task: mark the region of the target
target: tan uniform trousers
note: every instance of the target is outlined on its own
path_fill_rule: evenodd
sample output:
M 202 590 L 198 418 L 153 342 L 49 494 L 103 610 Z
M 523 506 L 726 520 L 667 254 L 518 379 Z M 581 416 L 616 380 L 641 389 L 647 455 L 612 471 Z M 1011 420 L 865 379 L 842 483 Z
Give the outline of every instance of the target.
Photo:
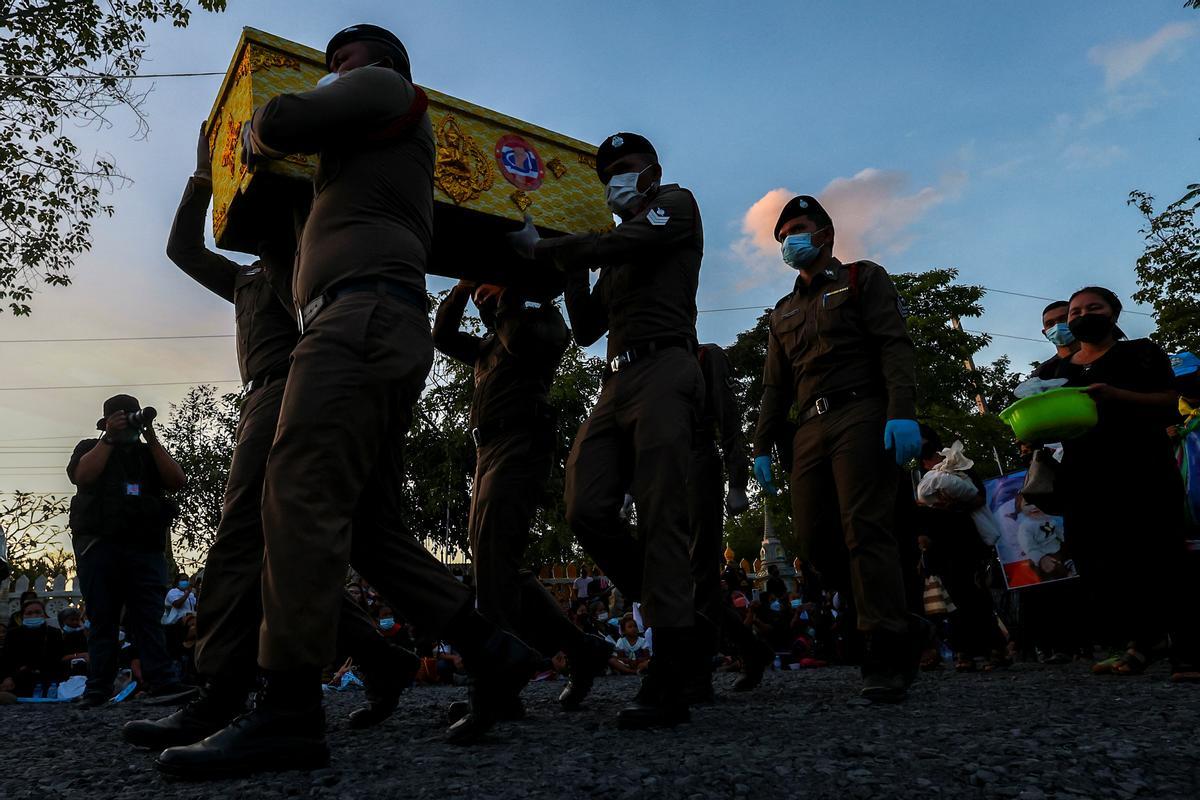
M 720 587 L 723 546 L 724 506 L 725 491 L 722 461 L 710 437 L 710 441 L 693 449 L 691 461 L 688 494 L 692 537 L 691 561 L 693 578 L 695 585 L 695 609 L 715 621 L 722 620 L 724 603 Z
M 441 630 L 471 603 L 470 592 L 406 530 L 402 520 L 403 444 L 415 404 L 432 363 L 433 349 L 427 317 L 419 308 L 381 292 L 354 292 L 335 301 L 316 318 L 294 350 L 279 421 L 266 470 L 262 509 L 265 538 L 259 664 L 271 671 L 319 667 L 334 659 L 339 599 L 348 563 L 353 561 L 359 572 L 410 620 L 430 631 Z
M 543 653 L 569 649 L 581 633 L 568 618 L 556 600 L 526 567 L 525 558 L 532 523 L 554 463 L 554 431 L 541 429 L 513 429 L 484 442 L 478 450 L 469 523 L 469 532 L 478 609 L 481 615 L 498 625 L 511 631 Z
M 567 520 L 584 548 L 627 598 L 641 601 L 646 624 L 663 627 L 689 627 L 694 623 L 693 590 L 690 555 L 691 537 L 687 488 L 693 431 L 702 406 L 704 383 L 695 355 L 683 348 L 667 348 L 637 361 L 608 378 L 596 406 L 579 431 L 567 464 L 566 491 Z M 618 516 L 627 488 L 635 499 L 639 536 L 635 538 Z
M 201 676 L 226 682 L 252 684 L 256 675 L 262 605 L 261 581 L 264 545 L 261 518 L 261 499 L 266 466 L 284 394 L 284 380 L 278 380 L 251 392 L 244 401 L 236 434 L 235 448 L 223 501 L 221 521 L 206 560 L 197 616 L 196 670 Z M 358 655 L 376 649 L 383 641 L 369 616 L 343 593 L 338 626 L 340 649 Z
M 793 440 L 793 466 L 790 478 L 793 524 L 797 539 L 819 571 L 835 573 L 835 563 L 846 558 L 840 550 L 848 552 L 849 579 L 857 609 L 859 630 L 883 630 L 906 634 L 909 623 L 898 547 L 892 529 L 899 470 L 883 443 L 887 404 L 885 398 L 869 398 L 838 407 L 800 424 Z

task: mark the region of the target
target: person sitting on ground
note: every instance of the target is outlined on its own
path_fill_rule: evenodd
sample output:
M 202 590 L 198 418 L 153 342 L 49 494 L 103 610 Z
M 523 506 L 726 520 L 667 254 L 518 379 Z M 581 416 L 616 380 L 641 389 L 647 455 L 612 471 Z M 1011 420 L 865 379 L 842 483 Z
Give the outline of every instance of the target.
M 10 630 L 7 636 L 0 666 L 0 691 L 9 692 L 19 697 L 31 697 L 39 684 L 44 697 L 51 685 L 63 678 L 60 657 L 62 646 L 62 632 L 48 624 L 48 618 L 43 601 L 35 597 L 22 603 L 20 611 L 20 627 Z
M 616 674 L 630 675 L 639 674 L 645 670 L 649 664 L 650 659 L 648 646 L 644 637 L 640 635 L 636 622 L 632 616 L 627 616 L 622 621 L 622 634 L 614 644 L 614 653 L 610 661 L 610 666 Z
M 87 650 L 87 635 L 79 608 L 69 607 L 59 612 L 58 621 L 62 636 L 61 660 L 64 673 L 71 675 L 86 675 L 88 659 Z

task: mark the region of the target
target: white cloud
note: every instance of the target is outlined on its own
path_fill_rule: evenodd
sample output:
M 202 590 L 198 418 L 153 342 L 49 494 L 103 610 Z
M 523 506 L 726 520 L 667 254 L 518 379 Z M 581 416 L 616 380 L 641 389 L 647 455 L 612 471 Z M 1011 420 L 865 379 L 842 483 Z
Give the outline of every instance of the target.
M 1081 143 L 1074 143 L 1067 146 L 1060 156 L 1068 168 L 1073 169 L 1100 168 L 1107 167 L 1125 155 L 1125 150 L 1117 145 L 1092 145 Z
M 1104 69 L 1106 89 L 1112 90 L 1128 80 L 1138 75 L 1157 57 L 1164 54 L 1169 58 L 1177 57 L 1180 49 L 1178 43 L 1197 34 L 1197 24 L 1189 22 L 1175 22 L 1166 25 L 1148 37 L 1136 40 L 1130 40 L 1095 46 L 1088 51 L 1089 60 Z
M 902 252 L 912 244 L 911 227 L 932 208 L 955 194 L 966 181 L 965 174 L 960 172 L 949 174 L 936 186 L 926 186 L 908 194 L 909 175 L 902 171 L 867 168 L 848 178 L 840 177 L 833 180 L 816 195 L 835 222 L 835 256 L 844 261 L 866 258 L 879 259 Z M 738 284 L 739 290 L 759 285 L 777 277 L 780 263 L 779 246 L 773 235 L 774 226 L 780 212 L 788 200 L 799 192 L 784 188 L 776 188 L 769 191 L 747 209 L 742 220 L 742 235 L 732 246 L 733 255 L 747 269 Z

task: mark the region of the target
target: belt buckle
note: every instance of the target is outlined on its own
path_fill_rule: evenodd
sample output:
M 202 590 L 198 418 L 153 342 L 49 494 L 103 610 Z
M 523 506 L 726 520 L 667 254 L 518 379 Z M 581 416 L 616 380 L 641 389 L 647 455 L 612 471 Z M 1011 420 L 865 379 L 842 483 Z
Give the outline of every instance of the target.
M 481 437 L 480 432 L 480 428 L 476 427 L 470 430 L 470 435 L 474 444 L 477 448 L 480 447 Z
M 815 403 L 815 407 L 817 415 L 822 415 L 828 412 L 829 408 L 829 404 L 828 399 L 824 397 L 819 397 Z

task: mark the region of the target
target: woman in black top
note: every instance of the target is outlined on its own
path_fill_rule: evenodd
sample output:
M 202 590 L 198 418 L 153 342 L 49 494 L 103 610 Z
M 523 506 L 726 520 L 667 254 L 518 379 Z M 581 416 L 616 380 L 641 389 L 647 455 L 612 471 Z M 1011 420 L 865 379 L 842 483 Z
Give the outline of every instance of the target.
M 1059 364 L 1056 377 L 1068 379 L 1068 386 L 1085 387 L 1099 408 L 1099 424 L 1083 436 L 1064 442 L 1064 455 L 1058 485 L 1065 506 L 1064 527 L 1097 620 L 1104 620 L 1103 638 L 1127 649 L 1093 666 L 1093 673 L 1136 674 L 1144 671 L 1153 649 L 1163 643 L 1168 632 L 1182 632 L 1172 621 L 1183 617 L 1182 589 L 1176 570 L 1184 556 L 1182 484 L 1165 428 L 1177 418 L 1172 368 L 1164 351 L 1150 340 L 1125 340 L 1116 324 L 1122 307 L 1111 290 L 1090 286 L 1075 293 L 1070 299 L 1069 326 L 1081 348 Z

